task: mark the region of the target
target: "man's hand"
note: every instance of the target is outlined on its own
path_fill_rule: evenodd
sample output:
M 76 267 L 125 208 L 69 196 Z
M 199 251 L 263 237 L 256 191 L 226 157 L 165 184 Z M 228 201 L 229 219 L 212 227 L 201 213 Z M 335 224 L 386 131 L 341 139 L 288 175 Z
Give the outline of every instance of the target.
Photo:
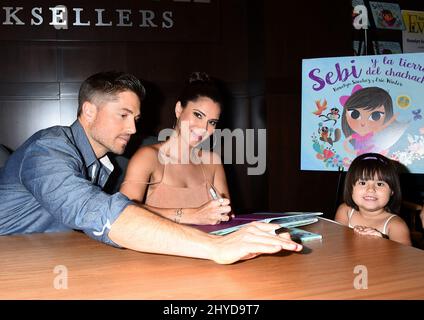
M 243 227 L 237 231 L 224 236 L 218 236 L 209 234 L 191 227 L 175 223 L 137 206 L 131 205 L 126 207 L 122 213 L 111 226 L 108 236 L 113 242 L 122 247 L 142 252 L 173 255 L 207 259 L 223 264 L 230 264 L 240 260 L 250 259 L 264 253 L 272 254 L 281 250 L 300 251 L 303 247 L 290 239 L 290 235 L 286 233 L 277 234 L 273 231 L 281 227 L 277 224 L 272 224 L 257 222 L 253 222 Z
M 253 222 L 226 236 L 219 236 L 214 239 L 215 251 L 212 258 L 215 262 L 222 264 L 230 264 L 240 260 L 244 260 L 253 258 L 261 254 L 267 253 L 270 254 L 275 253 L 283 249 L 291 251 L 301 251 L 303 246 L 291 240 L 289 233 L 282 233 L 278 235 L 275 235 L 274 230 L 280 227 L 278 224 L 273 224 L 257 222 Z

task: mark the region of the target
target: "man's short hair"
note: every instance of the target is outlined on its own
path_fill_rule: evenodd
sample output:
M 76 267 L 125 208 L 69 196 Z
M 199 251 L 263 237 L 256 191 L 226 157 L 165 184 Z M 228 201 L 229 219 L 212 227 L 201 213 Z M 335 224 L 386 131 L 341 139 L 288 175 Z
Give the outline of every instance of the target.
M 82 110 L 82 106 L 86 101 L 93 102 L 97 99 L 106 99 L 119 93 L 125 91 L 130 91 L 136 94 L 141 102 L 145 96 L 145 89 L 138 78 L 133 75 L 127 73 L 114 71 L 108 71 L 106 72 L 101 72 L 93 75 L 86 79 L 82 84 L 79 91 L 77 116 L 80 116 Z

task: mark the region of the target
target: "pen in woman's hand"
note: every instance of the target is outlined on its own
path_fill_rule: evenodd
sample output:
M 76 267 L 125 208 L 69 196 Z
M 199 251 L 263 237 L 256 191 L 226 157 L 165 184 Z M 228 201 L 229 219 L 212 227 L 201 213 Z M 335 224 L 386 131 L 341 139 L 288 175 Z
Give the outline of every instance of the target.
M 215 188 L 211 185 L 210 189 L 209 187 L 209 192 L 213 200 L 216 200 L 221 199 L 220 194 L 219 196 L 218 192 L 216 192 Z

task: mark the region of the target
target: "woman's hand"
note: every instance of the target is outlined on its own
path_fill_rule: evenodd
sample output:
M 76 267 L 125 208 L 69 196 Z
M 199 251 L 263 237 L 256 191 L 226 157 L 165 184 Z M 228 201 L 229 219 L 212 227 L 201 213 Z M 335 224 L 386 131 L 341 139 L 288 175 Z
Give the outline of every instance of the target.
M 376 229 L 370 227 L 362 226 L 358 226 L 358 225 L 354 227 L 354 232 L 355 232 L 361 235 L 372 236 L 374 236 L 384 238 L 384 236 L 381 232 Z
M 215 225 L 220 223 L 223 221 L 228 221 L 234 215 L 231 215 L 231 208 L 229 199 L 221 198 L 223 199 L 212 200 L 206 203 L 198 208 L 187 214 L 187 219 L 184 223 L 192 224 L 207 225 Z

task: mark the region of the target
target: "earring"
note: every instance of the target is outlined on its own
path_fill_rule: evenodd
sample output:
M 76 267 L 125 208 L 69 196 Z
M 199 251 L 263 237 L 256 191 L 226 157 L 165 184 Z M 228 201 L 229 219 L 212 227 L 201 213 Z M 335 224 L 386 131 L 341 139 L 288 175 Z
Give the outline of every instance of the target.
M 215 149 L 217 142 L 218 139 L 217 138 L 215 135 L 215 134 L 214 132 L 211 136 L 212 142 L 213 140 L 213 145 L 211 150 L 213 151 Z
M 180 127 L 180 120 L 181 119 L 177 118 L 174 120 L 174 124 L 173 129 L 175 132 L 179 134 L 180 132 L 179 133 Z

